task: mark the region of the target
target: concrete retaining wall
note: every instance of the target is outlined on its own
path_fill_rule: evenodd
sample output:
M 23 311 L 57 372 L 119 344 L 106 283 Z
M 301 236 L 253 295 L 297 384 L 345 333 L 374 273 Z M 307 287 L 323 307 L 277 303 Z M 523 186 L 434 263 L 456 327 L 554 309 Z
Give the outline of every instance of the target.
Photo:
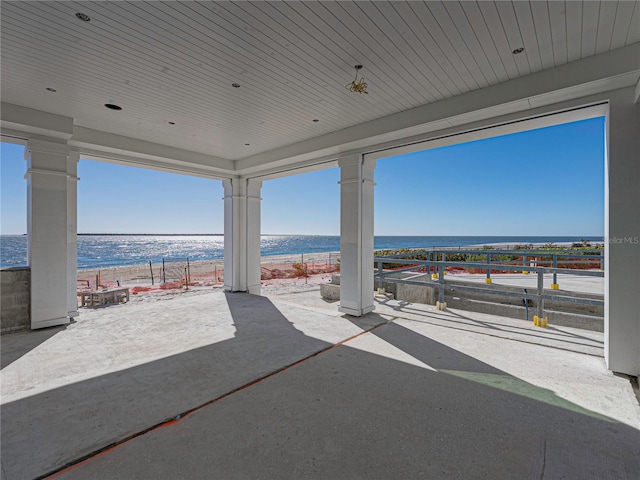
M 522 298 L 484 292 L 448 291 L 444 294 L 447 307 L 520 319 L 527 319 L 527 312 Z M 545 301 L 545 312 L 550 324 L 579 328 L 596 331 L 604 332 L 604 307 L 562 303 L 554 301 Z M 391 294 L 395 299 L 413 303 L 435 305 L 439 293 L 436 286 L 383 282 L 383 287 L 387 294 Z M 339 291 L 340 275 L 332 275 L 332 284 L 321 286 L 321 296 L 328 300 L 336 300 L 340 298 Z M 587 298 L 603 300 L 604 295 L 594 295 L 583 293 L 546 290 L 554 295 Z M 482 285 L 471 282 L 445 280 L 447 286 L 463 286 L 482 287 Z M 500 285 L 495 285 L 496 290 L 501 290 L 522 293 L 523 288 Z M 529 321 L 536 314 L 537 302 L 530 299 L 528 311 Z M 405 273 L 393 274 L 396 279 L 413 275 Z M 377 280 L 374 287 L 379 287 Z M 536 289 L 529 289 L 531 294 Z
M 30 329 L 30 270 L 27 266 L 0 270 L 0 333 L 5 333 L 18 330 Z

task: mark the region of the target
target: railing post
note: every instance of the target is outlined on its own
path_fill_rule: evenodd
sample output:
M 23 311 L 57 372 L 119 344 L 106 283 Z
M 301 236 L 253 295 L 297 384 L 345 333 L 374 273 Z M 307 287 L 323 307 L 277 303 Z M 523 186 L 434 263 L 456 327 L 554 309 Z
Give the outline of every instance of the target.
M 553 254 L 553 266 L 554 270 L 553 275 L 553 281 L 551 287 L 551 289 L 555 290 L 559 290 L 559 285 L 557 281 L 557 272 L 556 270 L 558 266 L 557 263 L 557 254 Z
M 527 265 L 527 255 L 525 254 L 523 254 L 523 267 L 522 274 L 527 274 L 529 273 L 527 269 L 526 271 L 525 268 Z
M 432 280 L 435 280 L 437 278 L 436 275 L 436 267 L 435 263 L 430 263 L 429 266 L 429 270 L 431 277 Z M 433 251 L 429 253 L 429 262 L 433 262 L 437 261 L 437 251 Z
M 544 273 L 542 269 L 539 269 L 537 273 L 537 315 L 534 316 L 534 325 L 546 328 L 548 324 L 548 320 L 547 317 L 544 317 L 544 306 L 543 291 Z
M 378 293 L 382 293 L 383 287 L 383 280 L 382 278 L 383 274 L 383 270 L 382 268 L 383 262 L 380 260 L 377 261 L 378 273 Z
M 485 281 L 486 284 L 490 284 L 492 283 L 491 274 L 490 269 L 491 271 L 491 264 L 490 266 L 491 260 L 491 254 L 487 252 L 486 258 L 486 262 L 488 265 L 486 272 L 486 276 Z
M 436 304 L 437 310 L 446 310 L 445 293 L 445 280 L 444 275 L 445 267 L 444 269 L 444 263 L 438 266 L 439 277 L 438 278 L 439 282 L 438 287 L 438 301 Z

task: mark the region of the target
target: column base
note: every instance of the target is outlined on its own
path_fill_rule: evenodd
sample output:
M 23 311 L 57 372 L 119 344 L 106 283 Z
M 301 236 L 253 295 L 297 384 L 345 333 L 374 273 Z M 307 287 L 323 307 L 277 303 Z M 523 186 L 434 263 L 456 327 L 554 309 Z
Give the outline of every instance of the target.
M 67 316 L 70 318 L 75 318 L 80 316 L 80 312 L 76 311 L 70 312 L 68 312 Z
M 248 293 L 255 295 L 260 295 L 261 293 L 261 284 L 257 284 L 259 285 L 248 286 Z
M 360 309 L 356 309 L 347 307 L 339 306 L 338 309 L 341 313 L 344 313 L 348 315 L 355 316 L 361 316 L 371 312 L 376 308 L 373 304 L 372 306 L 366 307 Z
M 47 319 L 49 320 L 31 321 L 31 328 L 32 330 L 62 325 L 66 325 L 70 323 L 70 317 L 59 317 L 61 318 Z

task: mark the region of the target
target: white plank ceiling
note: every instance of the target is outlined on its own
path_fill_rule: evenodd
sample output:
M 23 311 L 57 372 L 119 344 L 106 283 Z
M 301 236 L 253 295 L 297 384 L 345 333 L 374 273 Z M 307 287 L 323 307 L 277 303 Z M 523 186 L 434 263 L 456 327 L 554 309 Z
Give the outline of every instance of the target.
M 3 1 L 1 5 L 1 101 L 75 118 L 77 125 L 230 159 L 243 158 L 453 96 L 628 45 L 640 41 L 640 1 L 576 1 L 280 2 L 109 2 Z M 369 95 L 350 94 L 345 87 L 354 78 L 355 64 L 362 64 Z M 121 105 L 122 111 L 107 110 L 105 103 Z M 80 12 L 90 16 L 90 22 L 80 21 L 75 15 Z M 521 55 L 511 53 L 518 48 L 525 48 Z

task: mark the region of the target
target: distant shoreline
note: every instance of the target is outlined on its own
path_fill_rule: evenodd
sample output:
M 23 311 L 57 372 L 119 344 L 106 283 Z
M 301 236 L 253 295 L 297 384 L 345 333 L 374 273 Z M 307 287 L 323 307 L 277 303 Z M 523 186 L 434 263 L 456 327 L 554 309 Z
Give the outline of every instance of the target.
M 598 238 L 602 240 L 589 240 L 592 241 L 603 241 L 602 235 L 586 235 L 538 235 L 534 236 L 520 235 L 373 235 L 377 237 L 419 238 L 427 237 L 432 238 L 470 237 L 501 238 L 505 237 L 526 239 L 529 238 L 556 237 L 561 238 L 585 238 L 587 239 Z M 224 236 L 224 233 L 78 233 L 77 236 Z M 261 236 L 282 236 L 327 237 L 339 237 L 339 234 L 318 234 L 262 233 Z M 0 236 L 27 236 L 27 233 L 12 233 L 10 234 L 1 234 Z
M 204 260 L 221 260 L 224 255 L 224 236 L 219 234 L 105 234 L 91 233 L 78 235 L 78 268 L 83 269 L 104 268 L 115 266 L 148 264 L 150 260 L 155 263 L 177 259 Z M 529 237 L 525 236 L 411 236 L 393 235 L 389 236 L 377 235 L 374 239 L 374 249 L 381 250 L 452 248 L 465 248 L 499 244 L 508 245 L 577 243 L 583 239 L 579 237 L 565 236 L 548 237 L 542 236 Z M 284 235 L 262 234 L 261 239 L 261 256 L 270 257 L 277 255 L 292 255 L 336 252 L 340 250 L 340 235 Z M 0 268 L 8 268 L 27 265 L 28 245 L 27 237 L 23 235 L 2 235 L 1 240 L 2 245 L 0 261 Z M 594 244 L 603 243 L 602 236 L 581 236 Z

